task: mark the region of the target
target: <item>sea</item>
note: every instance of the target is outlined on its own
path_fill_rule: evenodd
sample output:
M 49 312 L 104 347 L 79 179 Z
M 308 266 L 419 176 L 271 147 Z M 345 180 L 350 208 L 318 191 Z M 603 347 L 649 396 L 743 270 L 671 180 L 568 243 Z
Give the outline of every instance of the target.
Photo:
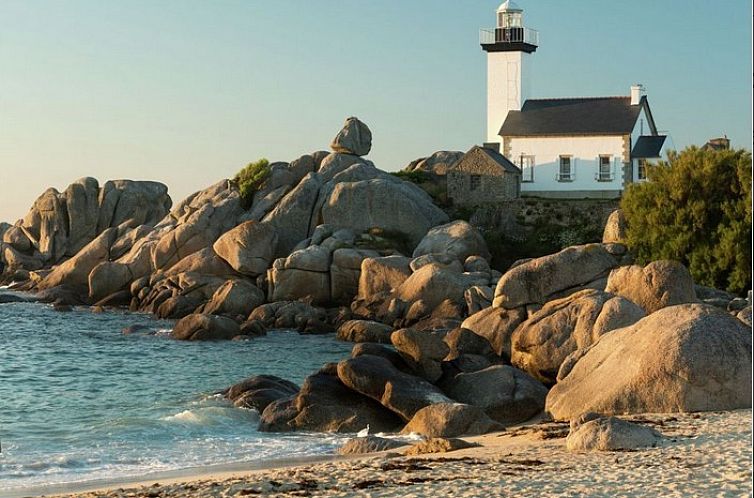
M 336 341 L 333 336 L 308 336 L 289 331 L 272 331 L 266 336 L 247 341 L 185 342 L 168 338 L 174 322 L 155 319 L 148 315 L 117 311 L 95 313 L 84 307 L 68 312 L 54 311 L 50 305 L 34 303 L 0 304 L 0 496 L 42 489 L 47 486 L 84 484 L 103 480 L 148 478 L 162 472 L 227 464 L 258 463 L 332 453 L 348 436 L 300 433 L 258 433 L 259 414 L 253 410 L 236 408 L 216 393 L 245 378 L 260 374 L 275 375 L 299 383 L 325 363 L 345 358 L 353 345 Z M 154 333 L 123 334 L 124 327 L 142 325 Z

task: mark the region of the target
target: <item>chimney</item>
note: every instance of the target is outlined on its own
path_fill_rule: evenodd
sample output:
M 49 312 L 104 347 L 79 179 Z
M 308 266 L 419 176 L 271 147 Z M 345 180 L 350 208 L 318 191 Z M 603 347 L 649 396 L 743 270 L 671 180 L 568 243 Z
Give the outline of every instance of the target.
M 630 91 L 631 89 L 630 97 L 631 95 L 631 105 L 637 105 L 641 102 L 641 97 L 645 95 L 645 90 L 642 84 L 636 84 L 631 86 Z

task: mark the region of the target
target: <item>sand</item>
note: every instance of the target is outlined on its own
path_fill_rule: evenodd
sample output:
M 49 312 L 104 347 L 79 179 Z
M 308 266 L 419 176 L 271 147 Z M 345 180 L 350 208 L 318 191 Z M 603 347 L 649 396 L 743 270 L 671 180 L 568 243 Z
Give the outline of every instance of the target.
M 574 453 L 566 450 L 564 441 L 569 427 L 563 423 L 543 423 L 510 429 L 505 432 L 467 439 L 483 446 L 448 453 L 406 457 L 394 452 L 267 470 L 197 476 L 183 482 L 146 483 L 64 496 L 93 497 L 183 497 L 280 496 L 490 497 L 575 497 L 580 496 L 641 497 L 689 497 L 693 496 L 732 497 L 752 496 L 752 410 L 730 412 L 635 416 L 626 418 L 652 426 L 666 436 L 659 447 L 628 452 L 602 452 Z

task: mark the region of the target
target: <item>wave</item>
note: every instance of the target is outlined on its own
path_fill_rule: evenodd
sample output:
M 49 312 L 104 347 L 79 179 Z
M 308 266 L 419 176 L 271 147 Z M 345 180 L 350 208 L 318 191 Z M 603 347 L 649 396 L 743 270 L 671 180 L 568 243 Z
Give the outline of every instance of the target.
M 202 407 L 184 410 L 178 413 L 160 418 L 164 421 L 190 425 L 215 426 L 224 426 L 236 424 L 240 422 L 245 423 L 254 424 L 259 422 L 259 416 L 256 411 L 243 409 L 234 407 L 214 406 Z

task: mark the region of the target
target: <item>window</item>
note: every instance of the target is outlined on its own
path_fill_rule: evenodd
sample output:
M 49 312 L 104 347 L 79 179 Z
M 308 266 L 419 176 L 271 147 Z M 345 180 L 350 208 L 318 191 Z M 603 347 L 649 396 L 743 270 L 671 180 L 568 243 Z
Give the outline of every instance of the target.
M 640 180 L 644 180 L 647 178 L 646 173 L 647 167 L 647 163 L 646 159 L 638 159 L 638 179 Z
M 612 181 L 612 177 L 611 156 L 604 155 L 599 157 L 598 181 Z
M 573 180 L 572 167 L 572 156 L 560 156 L 560 160 L 559 169 L 557 180 L 561 182 L 569 182 Z
M 521 169 L 522 173 L 522 182 L 534 182 L 534 156 L 521 155 L 519 165 Z
M 481 183 L 481 176 L 479 175 L 470 175 L 470 191 L 475 191 L 480 189 Z

